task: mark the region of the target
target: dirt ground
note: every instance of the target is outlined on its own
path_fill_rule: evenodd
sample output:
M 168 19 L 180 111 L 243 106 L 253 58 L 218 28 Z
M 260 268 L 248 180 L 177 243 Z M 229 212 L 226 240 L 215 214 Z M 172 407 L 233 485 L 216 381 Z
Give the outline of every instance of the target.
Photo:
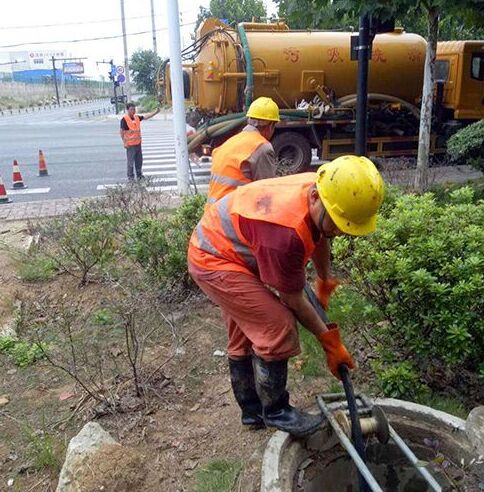
M 176 327 L 185 342 L 174 354 L 171 334 L 166 333 L 149 357 L 167 361 L 147 403 L 126 392 L 122 413 L 100 415 L 95 419 L 120 443 L 130 449 L 121 456 L 116 448 L 104 458 L 105 462 L 123 463 L 124 476 L 109 477 L 101 470 L 90 478 L 91 490 L 98 490 L 102 483 L 104 490 L 168 491 L 184 491 L 194 488 L 196 470 L 213 459 L 234 460 L 243 464 L 251 463 L 250 480 L 240 485 L 239 490 L 255 490 L 250 481 L 257 484 L 258 459 L 249 460 L 259 453 L 274 431 L 244 429 L 240 424 L 240 415 L 231 391 L 226 357 L 213 355 L 216 350 L 225 351 L 226 335 L 218 310 L 200 297 L 190 308 L 176 314 Z M 9 402 L 0 409 L 0 490 L 37 491 L 54 491 L 59 473 L 48 468 L 38 470 L 34 467 L 25 436 L 26 425 L 40 433 L 46 426 L 53 435 L 55 446 L 64 450 L 70 440 L 93 415 L 93 408 L 67 376 L 42 360 L 26 368 L 17 368 L 6 355 L 0 354 L 0 395 L 7 395 Z M 80 290 L 76 280 L 65 275 L 59 275 L 51 281 L 33 284 L 20 281 L 16 275 L 15 263 L 20 257 L 14 252 L 26 244 L 28 227 L 25 223 L 8 223 L 0 225 L 0 240 L 3 246 L 0 250 L 0 327 L 7 324 L 13 315 L 16 300 L 27 294 L 41 300 L 47 295 L 80 296 L 87 305 L 103 297 L 109 298 L 109 289 L 99 284 L 90 284 Z M 324 379 L 305 380 L 297 371 L 292 371 L 290 388 L 293 404 L 305 407 L 313 404 L 315 395 L 327 389 Z M 9 488 L 6 483 L 12 479 L 14 484 Z

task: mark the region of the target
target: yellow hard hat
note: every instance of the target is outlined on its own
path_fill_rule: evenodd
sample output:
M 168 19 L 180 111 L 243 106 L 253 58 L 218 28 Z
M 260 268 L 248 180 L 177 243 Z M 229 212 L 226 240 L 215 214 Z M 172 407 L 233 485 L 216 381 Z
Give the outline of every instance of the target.
M 357 236 L 367 235 L 376 229 L 377 212 L 383 200 L 384 192 L 384 182 L 379 172 L 371 161 L 365 157 L 348 155 L 340 157 L 320 167 L 317 172 L 316 184 L 319 195 L 326 210 L 337 227 L 344 233 Z
M 273 121 L 278 122 L 280 121 L 278 105 L 269 97 L 260 97 L 253 101 L 248 110 L 246 115 L 247 117 L 262 120 Z

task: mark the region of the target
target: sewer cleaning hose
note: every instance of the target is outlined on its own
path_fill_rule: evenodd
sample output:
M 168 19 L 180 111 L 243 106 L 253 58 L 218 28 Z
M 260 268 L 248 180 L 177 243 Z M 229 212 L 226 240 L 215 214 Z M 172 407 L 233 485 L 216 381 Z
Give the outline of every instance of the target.
M 252 58 L 250 50 L 246 33 L 244 28 L 243 23 L 239 23 L 237 27 L 241 44 L 243 49 L 245 61 L 246 69 L 246 78 L 245 101 L 245 105 L 247 110 L 252 102 L 253 96 L 253 88 L 254 84 L 253 79 L 253 71 Z
M 364 444 L 355 396 L 351 380 L 349 374 L 348 366 L 345 364 L 341 364 L 338 369 L 341 377 L 348 405 L 351 423 L 352 435 L 351 437 L 356 450 L 365 464 L 366 462 L 366 456 Z M 310 285 L 306 282 L 304 289 L 309 301 L 325 324 L 330 321 L 327 315 Z M 358 471 L 359 488 L 359 492 L 368 492 L 369 488 L 363 476 Z

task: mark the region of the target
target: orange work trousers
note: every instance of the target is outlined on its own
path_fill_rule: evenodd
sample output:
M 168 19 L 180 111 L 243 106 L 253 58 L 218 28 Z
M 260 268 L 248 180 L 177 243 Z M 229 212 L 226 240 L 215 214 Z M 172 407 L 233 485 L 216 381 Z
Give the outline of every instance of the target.
M 225 271 L 205 271 L 189 263 L 189 272 L 193 279 L 210 300 L 220 307 L 228 332 L 228 355 L 236 359 L 254 354 L 267 361 L 283 360 L 299 354 L 300 350 L 298 331 L 295 316 L 258 278 L 244 273 Z

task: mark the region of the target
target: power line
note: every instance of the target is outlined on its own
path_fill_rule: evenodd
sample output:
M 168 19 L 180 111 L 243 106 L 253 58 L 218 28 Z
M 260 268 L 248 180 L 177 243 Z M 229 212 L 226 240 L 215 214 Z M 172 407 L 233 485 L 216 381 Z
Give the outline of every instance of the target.
M 24 25 L 16 26 L 0 26 L 0 31 L 9 30 L 25 29 L 40 28 L 57 27 L 61 27 L 75 25 L 98 24 L 102 23 L 115 22 L 119 22 L 121 18 L 116 18 L 99 20 L 85 21 L 81 21 L 51 24 Z M 146 15 L 142 16 L 138 16 L 128 17 L 125 19 L 130 20 L 143 19 L 151 17 L 151 15 Z M 155 17 L 160 17 L 164 14 L 159 14 Z M 189 12 L 188 10 L 184 13 Z
M 8 45 L 0 46 L 0 49 L 7 48 L 11 48 L 28 45 L 60 44 L 61 43 L 65 44 L 74 43 L 94 41 L 104 40 L 115 39 L 123 37 L 122 33 L 121 35 L 106 36 L 102 37 L 88 38 L 67 40 L 47 41 L 42 41 L 26 42 Z M 128 34 L 126 36 L 133 36 L 147 34 L 153 32 L 150 30 L 148 31 L 141 31 Z M 192 22 L 188 23 L 182 24 L 179 26 L 182 27 L 196 24 L 196 22 Z M 164 28 L 155 29 L 157 31 L 164 31 L 168 30 L 168 26 Z

